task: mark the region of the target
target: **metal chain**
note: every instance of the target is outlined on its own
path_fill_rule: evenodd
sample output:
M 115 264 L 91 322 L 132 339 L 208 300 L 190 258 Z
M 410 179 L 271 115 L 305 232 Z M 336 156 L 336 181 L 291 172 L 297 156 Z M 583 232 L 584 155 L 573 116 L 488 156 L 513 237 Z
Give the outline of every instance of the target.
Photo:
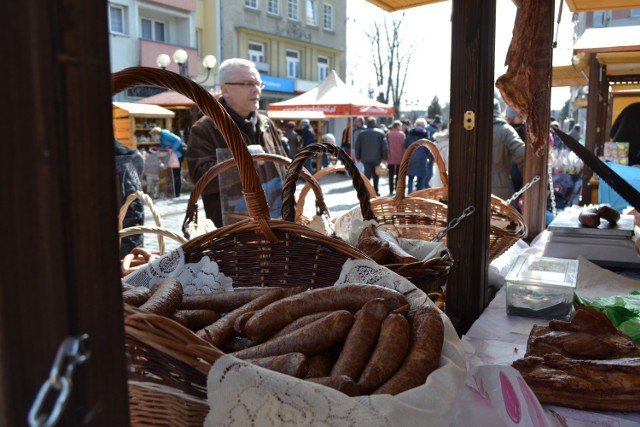
M 56 425 L 65 407 L 72 388 L 72 378 L 73 372 L 76 366 L 85 362 L 90 357 L 89 341 L 89 337 L 86 333 L 82 335 L 74 337 L 68 337 L 60 344 L 48 378 L 42 385 L 30 409 L 28 416 L 28 420 L 30 427 L 50 427 Z M 50 397 L 54 397 L 54 393 L 58 393 L 50 412 L 48 414 L 43 407 L 46 402 L 50 401 Z
M 553 179 L 551 163 L 548 163 L 548 167 L 547 174 L 548 172 L 549 190 L 553 218 L 557 217 L 557 212 L 555 194 Z
M 456 227 L 464 218 L 469 216 L 475 212 L 474 206 L 468 206 L 463 212 L 460 216 L 455 218 L 451 220 L 449 224 L 434 237 L 431 241 L 434 242 L 438 242 L 442 240 L 446 235 L 448 231 Z
M 522 194 L 529 189 L 532 185 L 540 180 L 540 176 L 536 175 L 532 180 L 524 185 L 520 190 L 513 194 L 510 198 L 505 201 L 508 204 L 510 204 L 515 200 Z

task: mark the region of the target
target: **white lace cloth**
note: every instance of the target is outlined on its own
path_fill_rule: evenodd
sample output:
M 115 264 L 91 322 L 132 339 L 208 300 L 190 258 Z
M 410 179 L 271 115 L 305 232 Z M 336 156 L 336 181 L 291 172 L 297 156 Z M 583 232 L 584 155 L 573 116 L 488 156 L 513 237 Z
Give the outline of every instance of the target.
M 395 396 L 385 395 L 362 396 L 351 398 L 333 389 L 261 368 L 228 355 L 224 356 L 217 361 L 209 372 L 207 385 L 210 410 L 205 422 L 206 426 L 409 426 L 448 426 L 454 415 L 453 406 L 456 396 L 463 386 L 466 373 L 466 364 L 462 344 L 451 322 L 443 312 L 442 316 L 445 327 L 445 339 L 439 368 L 430 374 L 425 384 Z M 413 307 L 425 304 L 432 304 L 425 294 L 404 278 L 373 262 L 365 260 L 346 261 L 335 287 L 349 283 L 368 283 L 395 289 L 406 294 Z
M 211 261 L 209 257 L 203 256 L 198 263 L 185 263 L 184 252 L 180 246 L 158 258 L 146 266 L 129 274 L 122 279 L 123 283 L 135 286 L 141 286 L 150 287 L 166 278 L 176 278 L 183 286 L 185 295 L 205 294 L 220 290 L 233 291 L 232 279 L 226 276 L 220 271 L 216 262 Z

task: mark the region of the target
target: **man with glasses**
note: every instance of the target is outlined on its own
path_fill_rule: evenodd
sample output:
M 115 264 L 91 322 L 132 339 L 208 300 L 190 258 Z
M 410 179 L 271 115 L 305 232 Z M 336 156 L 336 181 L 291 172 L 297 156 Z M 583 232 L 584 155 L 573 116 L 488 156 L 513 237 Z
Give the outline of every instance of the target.
M 264 84 L 254 63 L 245 59 L 233 58 L 222 62 L 218 72 L 222 96 L 218 99 L 240 130 L 246 145 L 260 145 L 265 152 L 286 156 L 286 153 L 276 132 L 276 128 L 269 118 L 258 113 L 259 101 Z M 191 179 L 195 184 L 217 161 L 217 150 L 228 148 L 227 143 L 213 120 L 207 116 L 203 116 L 192 126 L 189 136 L 187 159 Z M 219 227 L 223 226 L 219 182 L 217 177 L 210 182 L 201 195 L 206 215 Z M 270 161 L 262 166 L 264 173 L 262 177 L 266 182 L 281 177 L 281 171 Z

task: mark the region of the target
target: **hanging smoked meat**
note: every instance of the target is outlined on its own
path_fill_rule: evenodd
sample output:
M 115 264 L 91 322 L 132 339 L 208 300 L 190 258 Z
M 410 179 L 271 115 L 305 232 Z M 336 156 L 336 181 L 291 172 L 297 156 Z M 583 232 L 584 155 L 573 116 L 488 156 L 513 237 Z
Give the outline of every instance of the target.
M 552 40 L 545 21 L 552 10 L 547 1 L 534 1 L 512 0 L 517 7 L 512 40 L 506 56 L 505 64 L 508 68 L 506 73 L 497 79 L 496 84 L 505 102 L 520 113 L 526 122 L 527 140 L 538 157 L 545 155 L 549 136 L 549 93 L 551 86 L 551 63 L 549 51 Z

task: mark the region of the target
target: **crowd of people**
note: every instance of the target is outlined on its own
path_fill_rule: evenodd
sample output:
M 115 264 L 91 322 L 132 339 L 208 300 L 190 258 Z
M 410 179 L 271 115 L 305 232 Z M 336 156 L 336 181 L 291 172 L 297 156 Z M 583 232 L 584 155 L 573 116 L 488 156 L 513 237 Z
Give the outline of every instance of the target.
M 304 148 L 318 141 L 335 144 L 337 139 L 323 128 L 313 126 L 309 119 L 276 123 L 258 111 L 260 97 L 264 84 L 254 63 L 244 59 L 234 58 L 223 61 L 218 70 L 221 96 L 217 99 L 240 130 L 243 139 L 252 152 L 266 152 L 293 158 Z M 427 139 L 434 143 L 444 163 L 444 168 L 448 168 L 449 137 L 447 124 L 438 113 L 431 117 L 419 117 L 412 123 L 406 120 L 393 120 L 388 126 L 374 117 L 356 117 L 348 121 L 339 145 L 350 156 L 367 179 L 371 180 L 376 193 L 380 196 L 378 165 L 386 165 L 390 197 L 397 191 L 398 172 L 405 152 L 416 140 Z M 183 160 L 186 160 L 189 177 L 194 184 L 217 162 L 228 146 L 215 122 L 209 116 L 203 116 L 190 127 L 188 141 L 166 129 L 153 128 L 150 133 L 152 140 L 157 146 L 148 148 L 144 153 L 142 167 L 134 171 L 140 175 L 135 182 L 146 181 L 146 192 L 153 196 L 158 195 L 158 185 L 162 172 L 171 169 L 173 195 L 177 197 L 181 195 Z M 505 201 L 524 186 L 522 176 L 526 139 L 526 124 L 521 115 L 508 105 L 503 113 L 500 100 L 494 99 L 491 192 Z M 441 174 L 429 149 L 421 145 L 414 152 L 408 164 L 406 188 L 407 194 L 430 187 L 442 187 Z M 221 200 L 221 186 L 218 178 L 214 178 L 201 193 L 205 214 L 218 227 L 225 225 Z M 277 191 L 281 190 L 284 169 L 264 162 L 261 166 L 261 178 Z M 305 165 L 312 173 L 329 165 L 329 160 L 325 154 L 320 158 L 309 158 Z M 550 147 L 557 149 L 566 148 L 560 139 L 550 131 Z M 569 134 L 577 140 L 581 138 L 580 124 L 572 123 Z M 131 156 L 136 150 L 120 148 L 119 154 Z M 560 125 L 552 118 L 551 129 Z M 127 173 L 131 174 L 135 169 L 129 168 Z M 231 187 L 224 185 L 225 193 Z M 125 190 L 120 196 L 126 197 Z

